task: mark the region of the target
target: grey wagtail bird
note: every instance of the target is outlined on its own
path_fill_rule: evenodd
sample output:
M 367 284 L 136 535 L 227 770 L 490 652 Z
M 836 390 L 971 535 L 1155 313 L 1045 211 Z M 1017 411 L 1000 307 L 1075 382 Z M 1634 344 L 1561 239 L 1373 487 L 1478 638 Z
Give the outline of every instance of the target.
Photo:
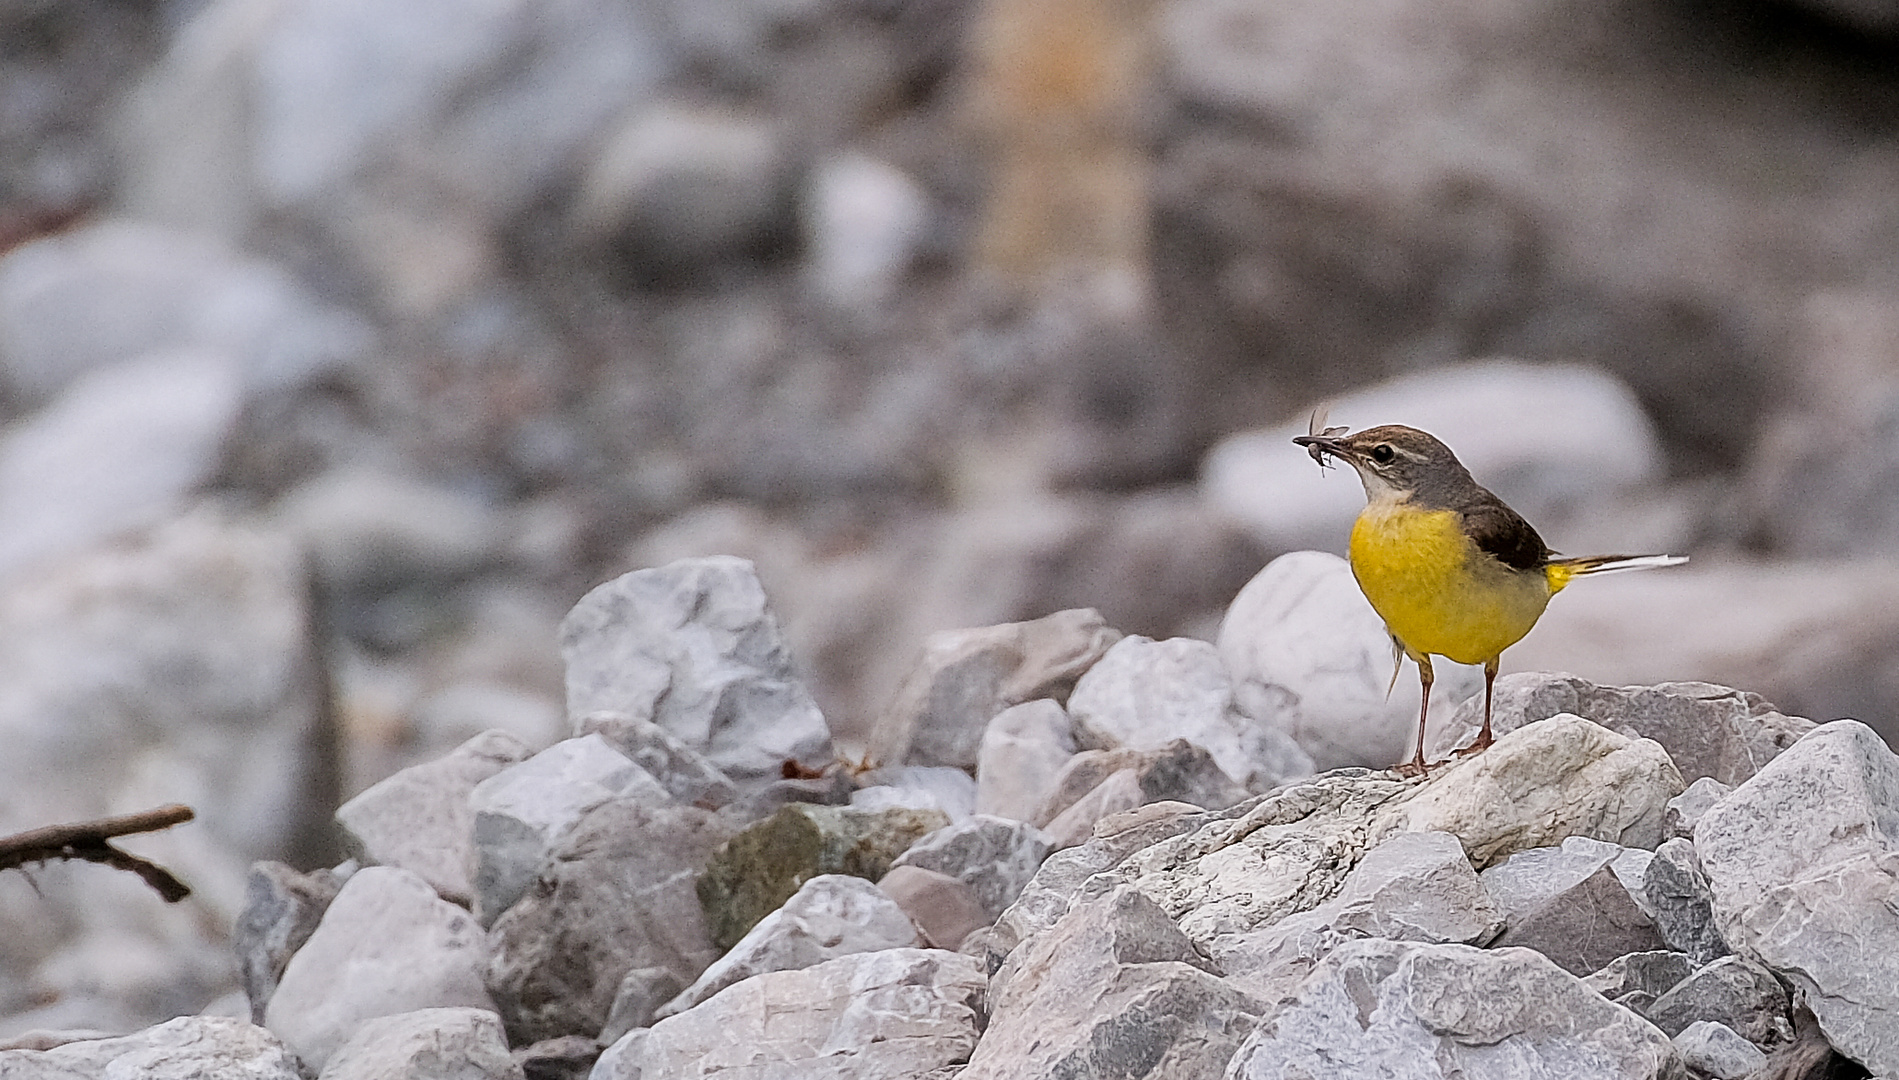
M 1317 430 L 1323 419 L 1315 413 L 1312 434 L 1294 438 L 1323 466 L 1329 456 L 1353 466 L 1363 483 L 1368 501 L 1351 529 L 1349 563 L 1364 594 L 1384 622 L 1397 652 L 1417 663 L 1423 690 L 1417 749 L 1405 772 L 1425 773 L 1424 730 L 1433 678 L 1431 655 L 1485 668 L 1484 724 L 1474 742 L 1458 754 L 1477 753 L 1492 744 L 1491 699 L 1501 653 L 1529 633 L 1554 595 L 1579 576 L 1675 565 L 1688 559 L 1673 555 L 1561 557 L 1549 549 L 1531 524 L 1476 481 L 1445 444 L 1423 431 L 1399 425 L 1379 426 L 1346 436 L 1344 427 Z

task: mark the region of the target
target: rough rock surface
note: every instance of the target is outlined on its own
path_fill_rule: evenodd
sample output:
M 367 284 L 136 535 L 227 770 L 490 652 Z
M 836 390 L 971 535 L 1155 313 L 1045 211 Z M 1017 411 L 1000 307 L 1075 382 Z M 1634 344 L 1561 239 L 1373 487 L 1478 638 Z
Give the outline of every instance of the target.
M 625 1035 L 602 1054 L 591 1075 L 596 1080 L 632 1080 L 652 1076 L 687 1078 L 713 1076 L 742 1080 L 795 1076 L 815 1080 L 866 1080 L 921 1075 L 966 1061 L 979 1038 L 983 976 L 974 958 L 937 950 L 895 949 L 846 956 L 803 970 L 770 972 L 742 982 L 694 1009 Z
M 368 1020 L 361 1025 L 324 1065 L 317 1080 L 403 1080 L 426 1077 L 461 1078 L 488 1080 L 523 1080 L 522 1071 L 510 1056 L 499 1018 L 491 1011 L 464 1007 L 426 1009 Z
M 463 1006 L 496 1011 L 481 978 L 489 947 L 479 927 L 467 912 L 439 898 L 425 881 L 411 872 L 393 867 L 367 867 L 352 876 L 328 908 L 316 931 L 292 958 L 266 1011 L 266 1024 L 309 1067 L 320 1070 L 330 1057 L 366 1020 L 425 1008 Z
M 1091 749 L 1158 749 L 1180 738 L 1207 750 L 1224 773 L 1249 792 L 1261 792 L 1287 779 L 1312 774 L 1312 758 L 1278 728 L 1252 720 L 1234 709 L 1232 682 L 1214 645 L 1185 637 L 1158 641 L 1137 635 L 1123 638 L 1078 680 L 1067 707 L 1080 744 Z
M 1567 838 L 1559 845 L 1525 850 L 1487 868 L 1482 875 L 1486 891 L 1508 921 L 1548 903 L 1553 897 L 1576 886 L 1606 867 L 1640 905 L 1646 870 L 1653 856 L 1648 851 L 1579 836 Z
M 1589 975 L 1621 955 L 1661 950 L 1666 944 L 1651 920 L 1640 910 L 1626 888 L 1606 865 L 1576 884 L 1527 909 L 1513 913 L 1503 934 L 1496 939 L 1496 947 L 1528 947 L 1546 956 L 1562 968 L 1577 976 Z
M 1691 837 L 1695 826 L 1706 811 L 1732 791 L 1732 787 L 1708 776 L 1692 779 L 1683 793 L 1670 801 L 1663 828 L 1669 837 Z
M 337 810 L 336 818 L 354 852 L 365 864 L 398 866 L 419 874 L 445 899 L 464 905 L 473 905 L 476 858 L 473 838 L 475 813 L 468 798 L 476 786 L 510 766 L 528 759 L 534 752 L 511 734 L 492 730 L 476 736 L 446 756 L 401 771 L 364 790 Z
M 1236 804 L 1248 794 L 1224 772 L 1205 749 L 1178 738 L 1152 750 L 1083 750 L 1068 760 L 1054 779 L 1042 804 L 1030 820 L 1047 828 L 1117 773 L 1128 772 L 1129 805 L 1166 800 L 1181 801 L 1213 810 Z M 1085 815 L 1080 823 L 1082 830 L 1105 813 L 1127 808 L 1117 805 Z
M 1603 999 L 1536 952 L 1520 949 L 1479 950 L 1468 946 L 1406 943 L 1372 939 L 1343 943 L 1324 958 L 1294 996 L 1261 1022 L 1232 1060 L 1226 1075 L 1234 1080 L 1272 1080 L 1297 1075 L 1511 1080 L 1539 1076 L 1638 1080 L 1682 1077 L 1682 1062 L 1666 1036 L 1634 1014 Z
M 731 948 L 751 928 L 786 901 L 810 878 L 823 874 L 846 874 L 874 881 L 885 875 L 896 858 L 919 838 L 949 823 L 940 811 L 903 809 L 872 811 L 793 804 L 734 836 L 714 853 L 697 886 L 712 941 L 721 949 Z
M 718 810 L 738 798 L 736 787 L 716 766 L 691 747 L 652 721 L 622 713 L 601 711 L 581 715 L 574 724 L 574 735 L 599 734 L 611 745 L 658 780 L 674 799 L 686 805 Z
M 153 1080 L 199 1080 L 205 1076 L 237 1080 L 299 1080 L 296 1059 L 270 1031 L 229 1017 L 184 1016 L 126 1036 L 70 1042 L 47 1050 L 0 1050 L 0 1074 L 12 1080 L 87 1080 L 102 1077 L 138 1077 Z
M 1063 766 L 1077 750 L 1071 723 L 1061 704 L 1043 697 L 1011 707 L 995 715 L 985 727 L 978 753 L 976 813 L 1027 821 L 1033 817 Z
M 682 985 L 692 981 L 716 956 L 694 886 L 713 851 L 730 836 L 730 826 L 713 812 L 675 804 L 651 805 L 636 799 L 617 799 L 592 811 L 555 847 L 531 890 L 495 924 L 489 938 L 493 954 L 485 978 L 515 1044 L 572 1034 L 595 1034 L 605 1025 L 627 974 L 637 969 L 664 968 Z
M 826 874 L 810 878 L 780 907 L 762 919 L 679 994 L 654 1013 L 660 1019 L 685 1011 L 732 985 L 764 972 L 807 968 L 843 955 L 920 946 L 917 927 L 894 899 L 869 881 L 848 875 Z
M 1012 955 L 993 981 L 989 1000 L 990 1024 L 962 1076 L 970 1080 L 1062 1076 L 1180 1077 L 1215 1075 L 1254 1026 L 1266 1004 L 1219 979 L 1170 918 L 1137 890 L 1125 886 L 1076 906 L 1046 933 Z
M 1222 969 L 1233 983 L 1267 1002 L 1278 1002 L 1291 994 L 1322 958 L 1342 942 L 1366 937 L 1434 943 L 1488 944 L 1502 928 L 1503 921 L 1454 835 L 1436 832 L 1399 833 L 1372 848 L 1345 877 L 1337 894 L 1318 906 L 1238 936 L 1221 954 Z
M 670 798 L 656 779 L 622 755 L 596 734 L 567 739 L 477 784 L 467 799 L 473 812 L 476 910 L 484 925 L 490 925 L 526 892 L 553 846 L 592 809 L 616 797 L 629 796 L 662 804 Z
M 1015 900 L 1054 847 L 1053 841 L 1040 830 L 1024 822 L 979 814 L 968 820 L 928 834 L 915 843 L 895 860 L 893 868 L 911 866 L 943 873 L 970 886 L 972 892 L 992 921 Z
M 1575 717 L 1559 717 L 1510 733 L 1489 750 L 1436 771 L 1425 781 L 1400 781 L 1393 774 L 1337 772 L 1278 791 L 1129 857 L 1117 871 L 1178 917 L 1189 936 L 1218 961 L 1235 940 L 1253 927 L 1317 906 L 1336 893 L 1349 869 L 1377 842 L 1403 831 L 1439 831 L 1457 835 L 1473 865 L 1482 867 L 1522 849 L 1552 845 L 1573 834 L 1621 842 L 1654 840 L 1666 800 L 1682 788 L 1679 776 L 1655 743 L 1631 740 Z
M 1718 1080 L 1742 1080 L 1767 1063 L 1767 1056 L 1761 1049 L 1721 1023 L 1707 1020 L 1697 1020 L 1675 1035 L 1673 1042 L 1687 1066 Z
M 1034 621 L 944 632 L 930 637 L 921 656 L 872 730 L 869 751 L 872 760 L 886 765 L 915 764 L 975 767 L 985 727 L 1007 707 L 1040 698 L 1065 699 L 1079 677 L 1100 659 L 1121 636 L 1092 608 L 1061 611 Z
M 779 776 L 787 760 L 817 768 L 832 760 L 829 731 L 811 695 L 792 673 L 790 657 L 751 563 L 731 557 L 709 557 L 629 573 L 595 588 L 579 601 L 561 623 L 560 642 L 565 663 L 569 715 L 577 720 L 595 711 L 619 712 L 657 723 L 737 781 Z
M 1629 953 L 1619 957 L 1583 978 L 1583 983 L 1612 1001 L 1628 993 L 1640 991 L 1651 1001 L 1665 993 L 1694 971 L 1697 965 L 1694 959 L 1682 953 L 1664 950 Z
M 1692 844 L 1687 838 L 1675 837 L 1658 847 L 1645 872 L 1642 889 L 1647 901 L 1646 908 L 1669 947 L 1694 957 L 1697 963 L 1705 964 L 1731 952 L 1716 925 L 1709 882 Z
M 302 875 L 283 863 L 264 861 L 253 864 L 247 883 L 245 907 L 233 926 L 232 936 L 253 1023 L 262 1024 L 266 1006 L 291 958 L 316 930 L 325 911 L 343 885 L 341 878 L 326 869 Z
M 1232 681 L 1235 706 L 1243 715 L 1289 734 L 1322 770 L 1348 766 L 1386 767 L 1410 757 L 1417 719 L 1417 684 L 1401 672 L 1399 681 L 1410 689 L 1389 693 L 1395 661 L 1388 632 L 1359 589 L 1344 558 L 1316 551 L 1295 551 L 1274 559 L 1229 604 L 1216 643 Z M 1432 716 L 1441 718 L 1482 687 L 1481 672 L 1444 664 L 1432 691 Z
M 1570 675 L 1527 672 L 1499 677 L 1493 699 L 1493 730 L 1498 734 L 1563 712 L 1583 716 L 1622 734 L 1660 742 L 1687 782 L 1708 776 L 1731 787 L 1743 782 L 1814 726 L 1812 721 L 1782 714 L 1756 694 L 1711 684 L 1689 682 L 1627 687 L 1600 686 Z M 1482 700 L 1467 702 L 1429 745 L 1440 754 L 1474 736 L 1481 721 Z
M 1854 720 L 1838 720 L 1813 730 L 1703 815 L 1695 830 L 1694 845 L 1708 878 L 1716 925 L 1729 946 L 1783 974 L 1793 984 L 1833 1045 L 1877 1074 L 1899 1073 L 1899 868 L 1899 761 L 1871 729 Z M 1842 939 L 1857 942 L 1851 951 L 1836 947 Z
M 1773 973 L 1758 964 L 1737 956 L 1728 956 L 1697 969 L 1660 996 L 1644 1010 L 1644 1015 L 1667 1034 L 1676 1035 L 1698 1019 L 1720 1022 L 1764 1049 L 1771 1049 L 1794 1040 L 1788 992 Z
M 986 910 L 973 889 L 966 883 L 942 873 L 917 866 L 896 866 L 877 883 L 877 887 L 890 896 L 915 925 L 928 947 L 957 951 L 970 934 L 993 925 L 995 915 Z

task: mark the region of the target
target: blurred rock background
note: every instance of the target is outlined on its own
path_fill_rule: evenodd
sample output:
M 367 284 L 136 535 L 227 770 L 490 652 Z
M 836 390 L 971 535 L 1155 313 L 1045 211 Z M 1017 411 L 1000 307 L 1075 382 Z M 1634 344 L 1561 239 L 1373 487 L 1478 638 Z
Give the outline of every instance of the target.
M 1505 668 L 1567 670 L 1603 683 L 1703 679 L 1744 687 L 1820 722 L 1849 714 L 1899 738 L 1899 14 L 1879 3 L 1407 0 L 1342 5 L 1312 0 L 13 0 L 0 6 L 0 758 L 0 831 L 183 800 L 201 824 L 133 842 L 199 887 L 175 910 L 95 866 L 0 876 L 0 1011 L 9 1026 L 118 1026 L 197 1009 L 236 982 L 224 942 L 251 858 L 324 866 L 339 857 L 329 815 L 342 797 L 495 727 L 538 749 L 566 735 L 555 625 L 586 589 L 627 569 L 717 552 L 754 559 L 831 731 L 854 752 L 931 633 L 1093 606 L 1124 633 L 1213 639 L 1226 604 L 1269 557 L 1303 546 L 1342 551 L 1358 485 L 1320 472 L 1286 440 L 1326 398 L 1335 424 L 1411 423 L 1434 430 L 1562 551 L 1685 550 L 1690 568 L 1594 583 L 1565 594 Z

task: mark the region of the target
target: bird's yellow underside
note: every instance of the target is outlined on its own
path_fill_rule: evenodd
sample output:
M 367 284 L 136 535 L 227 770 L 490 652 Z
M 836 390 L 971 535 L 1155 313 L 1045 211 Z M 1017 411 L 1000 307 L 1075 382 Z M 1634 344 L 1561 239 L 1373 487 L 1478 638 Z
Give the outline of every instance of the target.
M 1412 657 L 1433 653 L 1463 664 L 1481 664 L 1492 660 L 1530 631 L 1554 593 L 1566 585 L 1575 571 L 1559 564 L 1530 570 L 1514 569 L 1482 551 L 1463 533 L 1459 514 L 1450 510 L 1425 510 L 1400 500 L 1381 500 L 1367 506 L 1355 523 L 1350 540 L 1350 564 L 1365 596 Z

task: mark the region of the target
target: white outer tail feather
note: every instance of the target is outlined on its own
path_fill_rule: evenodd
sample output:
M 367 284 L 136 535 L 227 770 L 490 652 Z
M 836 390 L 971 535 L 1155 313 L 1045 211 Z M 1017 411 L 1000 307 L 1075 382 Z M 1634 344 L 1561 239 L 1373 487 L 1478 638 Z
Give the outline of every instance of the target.
M 1575 571 L 1576 576 L 1591 576 L 1612 573 L 1673 566 L 1683 564 L 1689 561 L 1689 557 L 1682 555 L 1646 555 L 1625 558 L 1589 566 L 1578 566 Z

